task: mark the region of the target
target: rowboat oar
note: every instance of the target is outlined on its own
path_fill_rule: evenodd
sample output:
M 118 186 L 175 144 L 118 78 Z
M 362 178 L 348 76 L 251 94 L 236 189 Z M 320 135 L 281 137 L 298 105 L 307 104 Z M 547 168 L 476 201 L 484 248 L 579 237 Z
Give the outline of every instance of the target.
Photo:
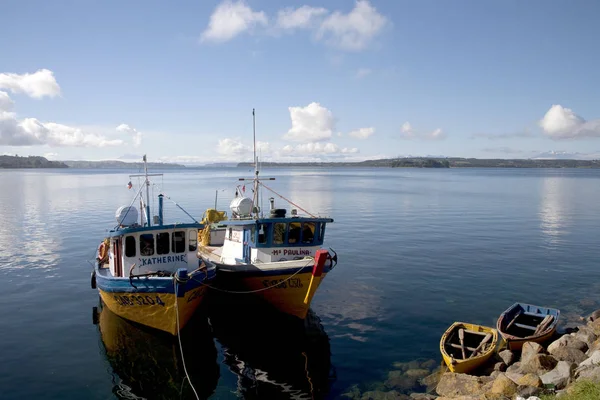
M 532 336 L 534 336 L 543 332 L 554 318 L 552 315 L 547 315 L 540 323 Z
M 462 328 L 460 328 L 458 332 L 459 336 L 460 343 L 461 347 L 462 355 L 463 359 L 466 359 L 466 357 L 464 343 L 464 329 Z
M 507 332 L 510 327 L 515 323 L 517 319 L 522 313 L 521 309 L 520 311 L 518 311 L 514 318 L 508 323 L 505 329 L 505 332 Z
M 483 351 L 483 346 L 492 338 L 492 334 L 490 333 L 488 333 L 483 339 L 478 346 L 471 354 L 469 357 L 470 358 L 471 358 L 476 355 L 479 350 L 482 349 Z

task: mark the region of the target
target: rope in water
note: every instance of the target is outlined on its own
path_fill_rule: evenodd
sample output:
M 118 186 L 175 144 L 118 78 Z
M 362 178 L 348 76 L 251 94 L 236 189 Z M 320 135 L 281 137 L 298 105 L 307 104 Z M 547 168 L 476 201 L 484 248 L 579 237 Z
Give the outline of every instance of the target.
M 199 281 L 192 277 L 190 279 L 194 280 L 202 285 L 214 290 L 226 293 L 235 294 L 244 294 L 261 292 L 272 288 L 280 285 L 288 281 L 298 274 L 307 267 L 308 267 L 313 260 L 309 260 L 307 264 L 303 266 L 299 267 L 298 271 L 294 272 L 293 274 L 281 281 L 275 284 L 258 289 L 254 290 L 246 291 L 237 291 L 227 290 L 215 287 L 205 283 L 203 281 Z
M 189 377 L 185 362 L 183 349 L 181 340 L 180 329 L 179 315 L 178 310 L 177 287 L 178 283 L 176 278 L 174 278 L 174 297 L 176 318 L 176 322 L 177 334 L 180 352 L 181 355 L 184 372 L 197 400 L 200 400 L 198 394 Z

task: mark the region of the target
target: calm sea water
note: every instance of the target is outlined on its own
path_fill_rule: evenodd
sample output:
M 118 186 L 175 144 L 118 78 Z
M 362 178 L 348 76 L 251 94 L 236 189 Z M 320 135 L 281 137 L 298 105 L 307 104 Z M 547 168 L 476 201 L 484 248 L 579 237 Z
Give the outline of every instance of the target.
M 314 299 L 311 316 L 306 326 L 292 325 L 263 309 L 210 308 L 210 321 L 201 312 L 182 336 L 187 369 L 202 398 L 286 398 L 337 397 L 353 384 L 365 385 L 384 378 L 394 362 L 421 358 L 438 358 L 438 340 L 447 326 L 457 319 L 492 325 L 499 314 L 516 300 L 561 308 L 565 314 L 589 312 L 598 306 L 600 282 L 600 248 L 597 243 L 600 220 L 600 170 L 452 169 L 339 169 L 264 170 L 263 175 L 276 177 L 271 186 L 309 210 L 332 216 L 336 221 L 327 228 L 327 244 L 339 252 L 340 264 L 328 275 Z M 97 291 L 90 288 L 90 264 L 99 241 L 114 224 L 114 210 L 130 202 L 132 194 L 126 187 L 129 171 L 51 170 L 0 170 L 0 397 L 4 399 L 39 398 L 50 399 L 189 398 L 193 395 L 184 375 L 176 341 L 133 325 L 103 310 L 94 325 L 91 310 L 99 305 Z M 215 202 L 215 190 L 219 188 L 219 208 L 226 208 L 238 176 L 252 176 L 246 169 L 168 170 L 153 192 L 156 196 L 161 189 L 197 218 Z M 167 200 L 166 219 L 185 222 L 187 217 Z

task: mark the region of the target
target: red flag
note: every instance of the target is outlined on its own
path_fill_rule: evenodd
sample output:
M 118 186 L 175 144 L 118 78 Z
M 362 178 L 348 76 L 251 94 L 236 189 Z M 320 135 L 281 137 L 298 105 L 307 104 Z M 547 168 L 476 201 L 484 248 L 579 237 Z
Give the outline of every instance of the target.
M 243 185 L 242 190 L 243 193 L 245 193 L 245 185 Z
M 132 183 L 130 180 L 127 185 L 127 188 L 130 189 L 132 188 Z

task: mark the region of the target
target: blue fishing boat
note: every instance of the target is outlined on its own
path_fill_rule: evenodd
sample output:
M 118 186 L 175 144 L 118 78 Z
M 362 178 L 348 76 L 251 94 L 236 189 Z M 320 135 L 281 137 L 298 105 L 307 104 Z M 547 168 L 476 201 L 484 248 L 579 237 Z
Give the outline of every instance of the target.
M 144 156 L 144 175 L 130 175 L 144 180 L 130 205 L 118 208 L 116 215 L 117 225 L 111 230 L 99 247 L 96 266 L 92 274 L 92 288 L 97 288 L 104 304 L 115 314 L 132 321 L 176 335 L 184 327 L 200 304 L 206 291 L 207 285 L 215 276 L 215 268 L 202 264 L 197 254 L 198 231 L 205 227 L 179 206 L 194 222 L 167 224 L 163 223 L 163 208 L 164 194 L 158 195 L 158 214 L 152 219 L 149 203 L 150 181 L 149 177 L 163 174 L 148 174 L 146 156 Z M 141 211 L 138 223 L 138 210 L 132 205 L 139 198 Z M 133 187 L 130 180 L 128 187 Z
M 543 343 L 550 339 L 555 333 L 560 314 L 558 309 L 542 307 L 524 303 L 516 303 L 503 312 L 500 316 L 497 322 L 497 329 L 510 350 L 520 350 L 525 342 L 532 342 Z
M 235 198 L 230 203 L 231 214 L 228 218 L 225 212 L 214 209 L 207 210 L 203 221 L 206 225 L 200 236 L 199 255 L 206 265 L 217 269 L 217 283 L 221 289 L 241 294 L 246 293 L 257 296 L 282 312 L 302 319 L 306 317 L 311 302 L 317 289 L 327 274 L 333 269 L 337 262 L 337 256 L 333 250 L 323 248 L 326 225 L 333 222 L 333 218 L 317 216 L 304 210 L 269 187 L 264 182 L 275 178 L 260 178 L 256 153 L 256 146 L 254 146 L 254 178 L 239 179 L 252 185 L 252 198 L 244 196 L 246 183 L 237 185 Z M 266 215 L 260 208 L 261 190 L 267 190 L 293 206 L 288 216 L 286 208 L 276 208 L 274 196 L 269 199 L 270 209 Z M 299 215 L 298 209 L 304 214 Z

